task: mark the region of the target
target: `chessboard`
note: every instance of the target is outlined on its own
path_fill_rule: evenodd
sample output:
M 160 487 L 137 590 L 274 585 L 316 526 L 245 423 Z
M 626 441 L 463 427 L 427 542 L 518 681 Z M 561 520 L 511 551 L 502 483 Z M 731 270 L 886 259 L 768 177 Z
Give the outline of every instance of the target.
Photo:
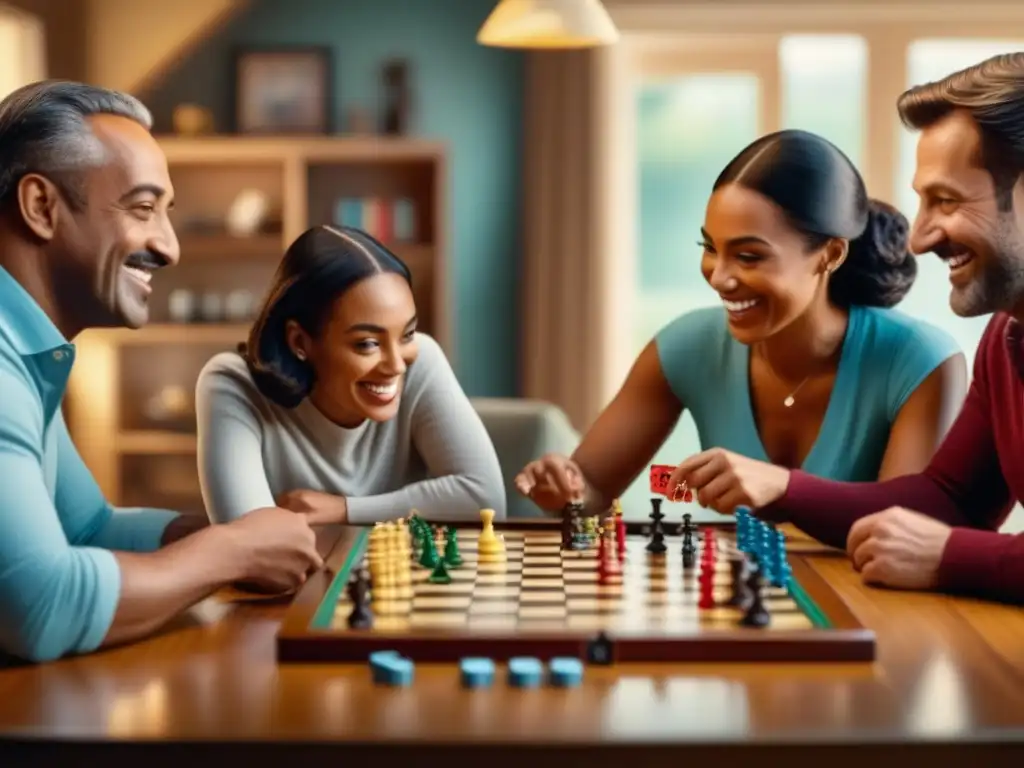
M 598 531 L 579 525 L 571 533 L 560 521 L 544 519 L 496 523 L 468 524 L 436 527 L 416 518 L 346 531 L 327 559 L 326 567 L 300 590 L 287 613 L 277 639 L 279 662 L 365 661 L 374 650 L 394 650 L 415 661 L 455 661 L 468 656 L 485 656 L 500 662 L 519 655 L 543 658 L 574 656 L 592 663 L 723 661 L 816 662 L 873 661 L 876 640 L 807 560 L 806 553 L 823 550 L 812 542 L 788 548 L 776 529 L 748 520 L 745 525 L 670 525 L 657 510 L 654 525 L 613 518 Z

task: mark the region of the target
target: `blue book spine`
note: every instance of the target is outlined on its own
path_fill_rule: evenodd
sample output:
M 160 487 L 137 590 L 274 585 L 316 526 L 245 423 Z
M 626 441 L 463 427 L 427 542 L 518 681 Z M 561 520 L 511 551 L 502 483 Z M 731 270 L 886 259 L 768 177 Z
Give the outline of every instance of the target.
M 343 198 L 337 201 L 335 212 L 335 219 L 334 223 L 339 226 L 359 228 L 363 227 L 363 200 L 354 198 Z
M 393 232 L 395 240 L 399 242 L 414 242 L 416 238 L 416 223 L 415 206 L 412 200 L 404 198 L 394 200 L 393 215 Z

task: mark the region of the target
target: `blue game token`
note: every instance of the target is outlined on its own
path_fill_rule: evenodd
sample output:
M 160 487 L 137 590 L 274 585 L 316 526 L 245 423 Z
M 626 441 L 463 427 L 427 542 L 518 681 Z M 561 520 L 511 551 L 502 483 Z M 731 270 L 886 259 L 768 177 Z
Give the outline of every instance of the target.
M 374 683 L 399 687 L 411 685 L 414 674 L 414 663 L 409 659 L 397 655 L 391 658 L 382 658 L 372 667 Z
M 481 688 L 490 686 L 494 681 L 495 667 L 493 659 L 468 657 L 460 660 L 460 671 L 463 686 L 469 688 Z
M 372 652 L 369 657 L 369 662 L 371 666 L 374 666 L 399 657 L 400 655 L 397 651 L 391 650 L 383 650 Z
M 580 660 L 572 657 L 553 658 L 549 663 L 550 683 L 557 687 L 574 687 L 581 684 L 583 673 L 583 666 Z
M 539 686 L 543 679 L 543 666 L 540 660 L 532 657 L 517 657 L 509 660 L 508 665 L 508 681 L 511 686 L 521 688 L 531 688 Z

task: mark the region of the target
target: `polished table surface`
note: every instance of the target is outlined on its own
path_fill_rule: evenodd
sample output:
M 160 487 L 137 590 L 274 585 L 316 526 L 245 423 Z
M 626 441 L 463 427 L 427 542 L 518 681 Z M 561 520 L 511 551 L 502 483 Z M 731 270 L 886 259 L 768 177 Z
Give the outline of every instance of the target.
M 494 765 L 516 753 L 514 746 L 549 745 L 546 754 L 571 755 L 588 747 L 621 765 L 624 756 L 613 747 L 624 744 L 636 758 L 644 751 L 758 748 L 777 742 L 821 750 L 827 745 L 910 743 L 922 750 L 988 749 L 1021 741 L 1024 730 L 1024 609 L 935 595 L 880 590 L 864 586 L 841 554 L 815 556 L 814 567 L 838 590 L 858 617 L 877 633 L 878 660 L 870 664 L 623 665 L 588 669 L 581 688 L 517 690 L 500 683 L 488 690 L 464 691 L 452 665 L 418 665 L 415 683 L 405 690 L 374 687 L 366 665 L 277 665 L 274 638 L 286 604 L 220 595 L 205 601 L 160 635 L 129 646 L 48 664 L 0 669 L 0 729 L 8 742 L 53 749 L 55 745 L 93 741 L 98 749 L 136 741 L 144 744 L 193 743 L 194 750 L 226 743 L 260 742 L 263 751 L 277 743 L 371 753 L 429 741 L 435 751 L 469 744 Z M 346 531 L 323 531 L 324 549 Z

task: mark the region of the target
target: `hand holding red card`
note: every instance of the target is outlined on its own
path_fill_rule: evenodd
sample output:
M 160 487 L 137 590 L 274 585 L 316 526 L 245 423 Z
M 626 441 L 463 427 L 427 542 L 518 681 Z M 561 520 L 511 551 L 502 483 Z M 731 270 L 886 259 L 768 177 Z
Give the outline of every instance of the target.
M 677 491 L 668 489 L 669 480 L 676 466 L 668 465 L 652 465 L 650 468 L 650 489 L 651 493 L 663 495 L 671 501 L 681 501 L 685 503 L 691 503 L 693 500 L 693 492 L 688 488 L 683 488 L 681 496 Z

